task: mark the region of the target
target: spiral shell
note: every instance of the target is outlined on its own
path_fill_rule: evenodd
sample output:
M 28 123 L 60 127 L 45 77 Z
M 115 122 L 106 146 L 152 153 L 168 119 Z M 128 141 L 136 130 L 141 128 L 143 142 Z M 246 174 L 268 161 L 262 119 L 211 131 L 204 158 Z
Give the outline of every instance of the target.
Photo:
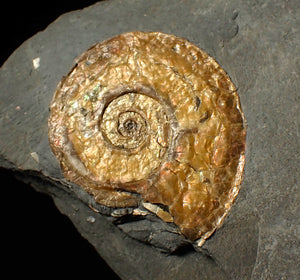
M 245 135 L 244 120 L 235 86 L 214 59 L 194 45 L 181 38 L 157 32 L 147 33 L 132 31 L 93 46 L 82 55 L 72 70 L 59 84 L 50 107 L 51 111 L 48 124 L 50 144 L 54 153 L 59 160 L 65 177 L 92 194 L 97 202 L 105 206 L 118 208 L 151 205 L 148 209 L 159 209 L 154 212 L 167 222 L 174 222 L 184 236 L 192 240 L 208 238 L 222 222 L 238 193 L 244 164 Z M 164 211 L 158 205 L 164 205 Z

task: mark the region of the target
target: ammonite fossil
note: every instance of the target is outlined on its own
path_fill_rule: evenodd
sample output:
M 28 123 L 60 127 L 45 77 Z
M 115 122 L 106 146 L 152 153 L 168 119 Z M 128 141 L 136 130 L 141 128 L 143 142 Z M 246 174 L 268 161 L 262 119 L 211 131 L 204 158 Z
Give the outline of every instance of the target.
M 59 84 L 50 107 L 51 111 L 48 125 L 51 148 L 59 160 L 65 177 L 80 186 L 94 197 L 99 204 L 114 208 L 137 207 L 141 204 L 167 222 L 171 222 L 178 226 L 180 233 L 190 240 L 200 240 L 200 245 L 219 227 L 238 193 L 244 164 L 245 134 L 244 119 L 236 89 L 228 76 L 213 58 L 196 46 L 181 38 L 157 32 L 148 33 L 140 32 L 130 32 L 95 45 L 82 54 L 71 71 Z

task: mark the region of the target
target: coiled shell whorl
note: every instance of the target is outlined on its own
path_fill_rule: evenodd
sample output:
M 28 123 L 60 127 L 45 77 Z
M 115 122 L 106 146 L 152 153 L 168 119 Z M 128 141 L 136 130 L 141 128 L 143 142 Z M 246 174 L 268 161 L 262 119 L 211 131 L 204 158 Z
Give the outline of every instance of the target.
M 105 206 L 119 208 L 143 205 L 157 205 L 157 215 L 168 222 L 174 222 L 184 236 L 192 240 L 200 239 L 202 244 L 221 224 L 238 193 L 244 164 L 245 134 L 244 119 L 236 89 L 228 76 L 215 60 L 196 46 L 181 38 L 157 32 L 148 33 L 132 31 L 93 46 L 82 55 L 72 70 L 59 84 L 50 106 L 51 111 L 48 124 L 50 144 L 54 153 L 59 160 L 65 177 L 75 183 L 94 196 L 96 201 Z M 158 205 L 165 205 L 164 210 Z

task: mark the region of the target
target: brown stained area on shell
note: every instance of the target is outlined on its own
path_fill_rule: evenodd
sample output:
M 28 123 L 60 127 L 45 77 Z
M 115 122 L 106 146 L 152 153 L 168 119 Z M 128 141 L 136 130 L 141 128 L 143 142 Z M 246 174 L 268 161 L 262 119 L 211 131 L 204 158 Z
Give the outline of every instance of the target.
M 60 162 L 65 177 L 93 195 L 98 203 L 111 207 L 135 207 L 143 203 L 154 204 L 161 204 L 167 206 L 168 212 L 156 209 L 152 211 L 168 222 L 173 221 L 179 228 L 181 233 L 191 240 L 206 239 L 219 227 L 238 193 L 244 164 L 245 134 L 244 120 L 235 86 L 214 59 L 196 46 L 181 38 L 156 32 L 151 33 L 133 32 L 121 35 L 93 46 L 82 55 L 72 70 L 59 84 L 50 107 L 51 111 L 48 125 L 51 148 Z

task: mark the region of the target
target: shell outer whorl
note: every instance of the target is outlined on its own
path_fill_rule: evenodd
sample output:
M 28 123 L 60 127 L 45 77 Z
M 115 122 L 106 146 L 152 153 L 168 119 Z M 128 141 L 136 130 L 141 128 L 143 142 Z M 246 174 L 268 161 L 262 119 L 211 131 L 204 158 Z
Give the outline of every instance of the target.
M 68 75 L 59 83 L 50 106 L 50 115 L 48 123 L 50 146 L 60 162 L 64 175 L 67 179 L 79 185 L 93 196 L 99 204 L 114 208 L 135 207 L 143 203 L 147 205 L 166 205 L 165 210 L 153 211 L 162 219 L 177 225 L 181 234 L 191 240 L 200 240 L 200 245 L 221 225 L 239 191 L 244 164 L 245 136 L 245 123 L 236 89 L 229 77 L 213 58 L 187 40 L 157 32 L 129 32 L 93 46 L 80 56 L 77 63 Z

